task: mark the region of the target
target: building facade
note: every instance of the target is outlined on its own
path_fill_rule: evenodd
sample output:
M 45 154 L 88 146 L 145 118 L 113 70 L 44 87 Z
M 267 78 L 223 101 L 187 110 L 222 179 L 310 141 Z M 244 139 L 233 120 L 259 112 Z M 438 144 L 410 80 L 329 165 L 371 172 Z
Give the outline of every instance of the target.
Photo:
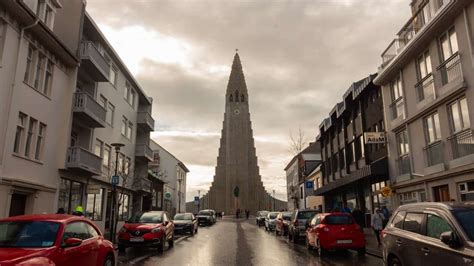
M 369 138 L 363 137 L 368 133 L 384 135 L 385 125 L 383 113 L 382 95 L 380 87 L 373 84 L 373 80 L 376 75 L 371 75 L 352 84 L 343 96 L 343 101 L 335 105 L 328 117 L 320 124 L 317 139 L 321 147 L 322 167 L 321 165 L 322 183 L 318 184 L 314 194 L 324 196 L 325 211 L 340 208 L 345 204 L 351 209 L 358 207 L 367 213 L 372 213 L 376 207 L 386 206 L 390 209 L 392 208 L 390 198 L 381 196 L 381 189 L 390 185 L 387 167 L 387 148 L 383 141 L 379 144 L 371 144 Z
M 382 64 L 379 69 L 379 73 L 374 82 L 382 87 L 389 151 L 388 158 L 392 187 L 395 192 L 393 198 L 397 205 L 413 202 L 428 201 L 472 201 L 474 197 L 474 140 L 471 126 L 474 122 L 474 93 L 472 87 L 474 83 L 474 58 L 473 41 L 474 5 L 472 1 L 466 0 L 423 1 L 417 0 L 411 3 L 412 17 L 401 29 L 396 38 L 382 54 Z

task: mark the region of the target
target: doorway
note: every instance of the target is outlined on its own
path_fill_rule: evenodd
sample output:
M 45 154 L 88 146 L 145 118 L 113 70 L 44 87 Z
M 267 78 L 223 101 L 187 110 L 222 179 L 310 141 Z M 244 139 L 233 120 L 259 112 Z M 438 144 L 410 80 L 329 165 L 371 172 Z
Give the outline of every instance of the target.
M 433 187 L 434 201 L 437 202 L 446 202 L 450 201 L 449 186 L 447 185 L 442 185 L 444 186 Z
M 26 206 L 27 195 L 23 194 L 13 193 L 11 199 L 9 214 L 9 217 L 21 215 L 24 215 Z

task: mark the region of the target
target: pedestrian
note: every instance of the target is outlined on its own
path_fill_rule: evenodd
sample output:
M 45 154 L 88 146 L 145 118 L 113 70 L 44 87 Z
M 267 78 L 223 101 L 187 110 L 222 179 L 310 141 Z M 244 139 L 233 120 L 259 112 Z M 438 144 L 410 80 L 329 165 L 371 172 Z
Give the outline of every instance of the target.
M 356 206 L 352 212 L 353 213 L 351 213 L 354 219 L 358 225 L 362 228 L 364 228 L 365 227 L 364 214 L 359 208 L 357 204 Z
M 65 214 L 66 213 L 64 208 L 58 208 L 57 212 L 55 213 L 58 214 Z
M 249 210 L 245 210 L 246 218 L 248 220 L 250 212 Z
M 383 228 L 383 222 L 385 218 L 383 214 L 381 213 L 379 209 L 376 209 L 374 214 L 371 219 L 371 224 L 373 229 L 376 236 L 377 241 L 379 245 L 381 244 L 380 239 L 380 232 Z

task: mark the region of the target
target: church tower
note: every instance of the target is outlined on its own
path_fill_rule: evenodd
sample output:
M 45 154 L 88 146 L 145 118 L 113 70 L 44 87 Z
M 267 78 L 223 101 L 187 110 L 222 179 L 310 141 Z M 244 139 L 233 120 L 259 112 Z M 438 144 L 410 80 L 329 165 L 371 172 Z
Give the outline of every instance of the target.
M 254 214 L 259 210 L 265 209 L 264 200 L 265 191 L 260 177 L 259 170 L 251 125 L 249 106 L 249 96 L 239 55 L 236 53 L 234 58 L 225 96 L 225 109 L 223 127 L 221 134 L 220 145 L 214 179 L 209 192 L 209 204 L 211 208 L 219 212 L 234 213 L 236 209 L 249 210 Z

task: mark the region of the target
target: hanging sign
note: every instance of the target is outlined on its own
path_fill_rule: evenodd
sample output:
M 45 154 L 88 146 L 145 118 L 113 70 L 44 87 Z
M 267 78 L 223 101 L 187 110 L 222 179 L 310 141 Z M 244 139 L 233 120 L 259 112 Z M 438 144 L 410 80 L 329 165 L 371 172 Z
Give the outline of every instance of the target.
M 386 142 L 385 133 L 386 132 L 365 132 L 364 135 L 365 140 L 365 144 L 382 144 Z

